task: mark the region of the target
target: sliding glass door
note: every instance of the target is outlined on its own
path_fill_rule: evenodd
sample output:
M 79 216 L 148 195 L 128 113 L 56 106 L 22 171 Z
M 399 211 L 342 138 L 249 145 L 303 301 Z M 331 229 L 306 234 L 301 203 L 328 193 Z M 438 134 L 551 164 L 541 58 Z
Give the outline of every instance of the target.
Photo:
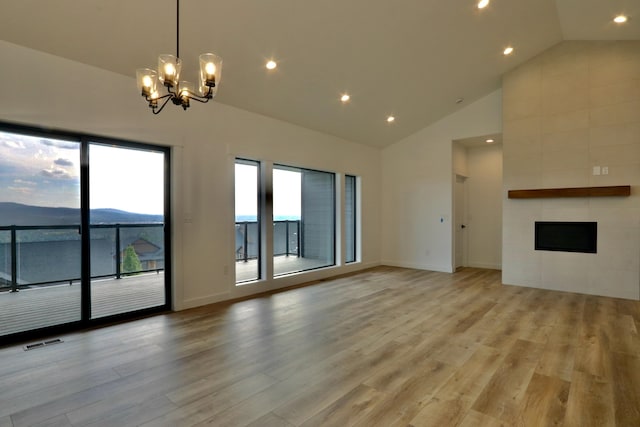
M 164 152 L 151 149 L 128 148 L 96 143 L 90 143 L 89 148 L 91 291 L 91 318 L 97 318 L 165 305 L 165 262 L 164 215 L 165 198 L 164 165 Z
M 0 131 L 0 336 L 74 322 L 81 320 L 81 264 L 80 161 L 81 143 L 56 138 L 35 136 Z
M 26 335 L 34 331 L 75 324 L 86 325 L 97 319 L 169 308 L 170 284 L 166 273 L 169 259 L 168 200 L 169 152 L 166 148 L 96 138 L 90 140 L 81 135 L 48 132 L 19 126 L 0 125 L 0 337 Z

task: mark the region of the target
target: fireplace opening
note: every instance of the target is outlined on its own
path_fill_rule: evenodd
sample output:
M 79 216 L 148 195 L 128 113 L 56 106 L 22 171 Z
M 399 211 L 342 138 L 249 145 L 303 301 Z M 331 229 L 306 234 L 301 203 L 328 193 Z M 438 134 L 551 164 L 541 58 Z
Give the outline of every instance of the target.
M 568 252 L 597 253 L 597 222 L 535 222 L 535 250 L 558 251 Z

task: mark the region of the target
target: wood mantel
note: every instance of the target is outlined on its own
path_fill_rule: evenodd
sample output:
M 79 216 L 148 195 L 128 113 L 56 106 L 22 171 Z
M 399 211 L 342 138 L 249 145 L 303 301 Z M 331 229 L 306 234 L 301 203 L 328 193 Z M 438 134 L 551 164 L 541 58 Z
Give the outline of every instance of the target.
M 508 190 L 508 199 L 548 198 L 590 197 L 608 197 L 619 196 L 623 197 L 630 196 L 630 185 L 624 185 L 622 186 L 588 187 L 566 188 L 533 189 L 517 190 Z

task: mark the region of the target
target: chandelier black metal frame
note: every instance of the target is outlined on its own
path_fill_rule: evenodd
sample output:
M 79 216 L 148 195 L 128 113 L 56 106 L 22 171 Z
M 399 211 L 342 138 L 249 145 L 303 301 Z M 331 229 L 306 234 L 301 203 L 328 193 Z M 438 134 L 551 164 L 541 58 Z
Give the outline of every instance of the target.
M 138 69 L 136 73 L 138 88 L 152 110 L 153 114 L 159 114 L 170 100 L 174 105 L 180 106 L 185 110 L 189 108 L 191 100 L 202 103 L 206 103 L 216 95 L 221 77 L 222 58 L 212 53 L 204 53 L 199 56 L 200 71 L 199 78 L 199 87 L 197 93 L 192 83 L 179 80 L 182 62 L 179 56 L 180 42 L 179 36 L 180 14 L 180 1 L 176 0 L 176 55 L 164 54 L 158 56 L 158 71 L 147 68 Z M 167 93 L 160 96 L 157 89 L 158 84 L 166 88 Z

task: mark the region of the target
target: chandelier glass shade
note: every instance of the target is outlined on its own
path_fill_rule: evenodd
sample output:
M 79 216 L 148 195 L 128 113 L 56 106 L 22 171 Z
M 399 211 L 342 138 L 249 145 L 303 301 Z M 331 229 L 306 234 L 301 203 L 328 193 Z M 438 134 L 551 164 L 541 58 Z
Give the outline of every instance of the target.
M 190 100 L 206 103 L 216 95 L 221 77 L 222 58 L 212 53 L 204 53 L 199 56 L 199 82 L 197 90 L 193 83 L 179 79 L 183 63 L 179 57 L 179 0 L 177 0 L 176 39 L 177 50 L 176 55 L 166 54 L 159 55 L 157 70 L 143 68 L 136 70 L 136 76 L 138 88 L 141 94 L 145 99 L 154 114 L 159 114 L 169 101 L 185 110 L 190 106 Z M 165 88 L 164 94 L 159 94 L 158 86 Z

